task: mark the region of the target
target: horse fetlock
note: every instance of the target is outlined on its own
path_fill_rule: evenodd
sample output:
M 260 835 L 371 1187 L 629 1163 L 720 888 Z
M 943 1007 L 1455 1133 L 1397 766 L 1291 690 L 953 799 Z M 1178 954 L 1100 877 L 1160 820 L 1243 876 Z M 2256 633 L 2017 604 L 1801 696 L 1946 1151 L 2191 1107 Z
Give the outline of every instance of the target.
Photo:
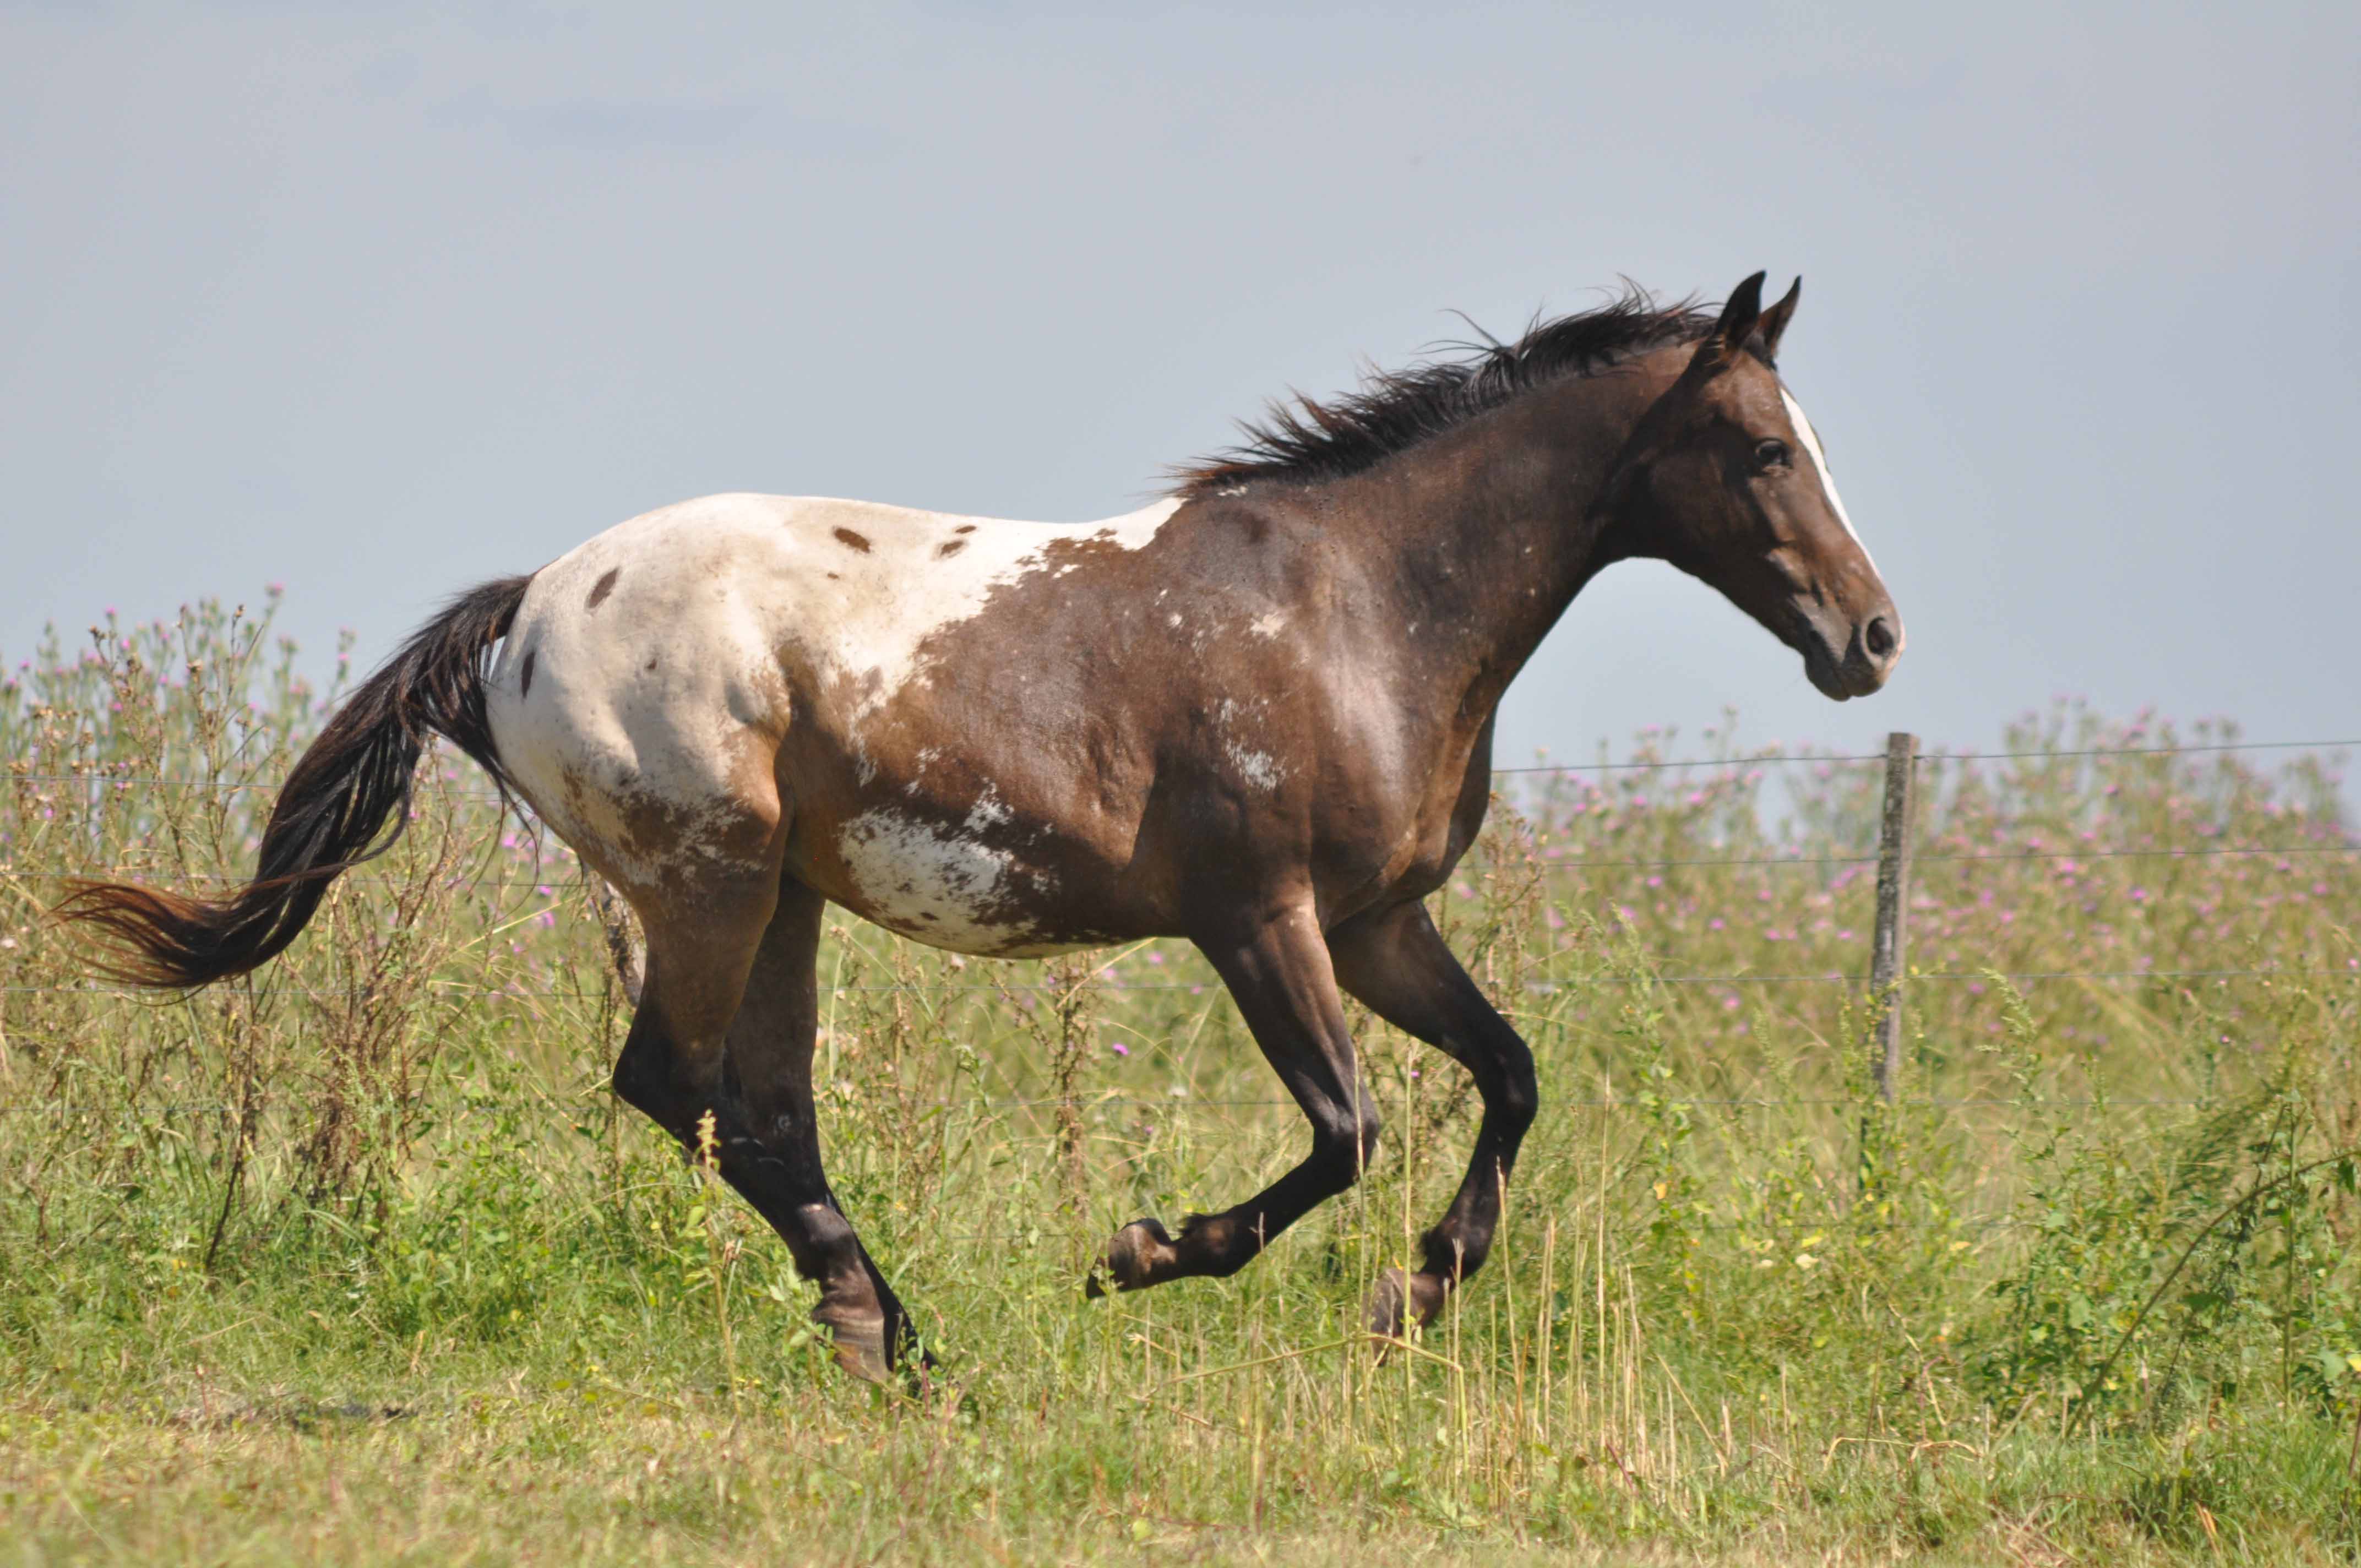
M 1086 1294 L 1093 1298 L 1105 1294 L 1109 1288 L 1122 1292 L 1142 1288 L 1171 1277 L 1180 1266 L 1180 1249 L 1159 1221 L 1145 1217 L 1124 1226 L 1107 1244 L 1085 1281 Z

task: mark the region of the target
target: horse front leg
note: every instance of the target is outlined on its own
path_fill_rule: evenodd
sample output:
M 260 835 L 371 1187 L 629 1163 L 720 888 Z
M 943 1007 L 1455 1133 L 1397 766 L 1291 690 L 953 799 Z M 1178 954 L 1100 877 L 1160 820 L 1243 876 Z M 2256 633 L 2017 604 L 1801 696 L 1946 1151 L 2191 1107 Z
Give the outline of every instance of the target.
M 1485 1262 L 1499 1219 L 1503 1192 L 1538 1103 L 1533 1061 L 1526 1043 L 1488 1002 L 1444 942 L 1421 903 L 1411 902 L 1354 919 L 1329 935 L 1336 975 L 1345 989 L 1389 1023 L 1462 1062 L 1475 1078 L 1485 1108 L 1467 1171 L 1445 1215 L 1422 1240 L 1422 1266 L 1413 1274 L 1394 1267 L 1380 1277 L 1367 1304 L 1371 1333 L 1398 1338 L 1408 1321 L 1422 1325 L 1433 1319 L 1453 1288 Z
M 1133 1290 L 1186 1276 L 1228 1276 L 1252 1259 L 1268 1242 L 1318 1203 L 1352 1187 L 1376 1148 L 1380 1128 L 1377 1112 L 1360 1080 L 1327 948 L 1307 901 L 1286 905 L 1220 937 L 1199 937 L 1198 944 L 1222 977 L 1259 1047 L 1312 1124 L 1312 1146 L 1303 1159 L 1254 1198 L 1218 1213 L 1189 1216 L 1176 1238 L 1156 1219 L 1139 1219 L 1123 1228 L 1108 1244 L 1086 1287 L 1096 1296 L 1111 1282 L 1117 1290 Z

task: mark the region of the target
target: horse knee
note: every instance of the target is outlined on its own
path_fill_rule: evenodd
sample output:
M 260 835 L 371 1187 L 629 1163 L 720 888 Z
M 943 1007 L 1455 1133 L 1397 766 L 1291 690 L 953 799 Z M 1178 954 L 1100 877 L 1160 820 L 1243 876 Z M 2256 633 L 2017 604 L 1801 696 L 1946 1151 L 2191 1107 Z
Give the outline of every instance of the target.
M 1539 1107 L 1538 1083 L 1532 1060 L 1528 1055 L 1506 1080 L 1497 1099 L 1496 1106 L 1506 1131 L 1521 1136 L 1536 1118 Z
M 1521 1138 L 1537 1115 L 1539 1105 L 1538 1084 L 1532 1055 L 1521 1040 L 1511 1037 L 1513 1047 L 1503 1051 L 1492 1072 L 1478 1080 L 1484 1091 L 1486 1119 L 1510 1138 Z

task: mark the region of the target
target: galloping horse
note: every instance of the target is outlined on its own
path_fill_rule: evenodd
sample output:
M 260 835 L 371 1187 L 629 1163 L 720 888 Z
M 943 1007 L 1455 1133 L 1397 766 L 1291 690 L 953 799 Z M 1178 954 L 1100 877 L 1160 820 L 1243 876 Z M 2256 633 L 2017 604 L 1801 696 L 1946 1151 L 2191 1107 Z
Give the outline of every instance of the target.
M 1486 1256 L 1537 1089 L 1531 1052 L 1449 952 L 1422 907 L 1477 836 L 1488 806 L 1494 714 L 1503 691 L 1580 588 L 1613 561 L 1657 557 L 1707 581 L 1799 654 L 1813 685 L 1837 700 L 1877 691 L 1904 648 L 1895 609 L 1839 501 L 1817 436 L 1774 367 L 1801 284 L 1765 310 L 1757 272 L 1715 313 L 1629 291 L 1609 304 L 1272 413 L 1238 448 L 1178 471 L 1168 499 L 1105 522 L 1050 526 L 831 499 L 722 494 L 626 521 L 538 571 L 466 592 L 353 693 L 297 764 L 271 810 L 254 881 L 218 903 L 117 883 L 82 886 L 59 909 L 112 941 L 115 973 L 157 987 L 192 987 L 263 964 L 296 937 L 335 876 L 391 842 L 430 732 L 452 740 L 622 893 L 646 931 L 645 986 L 613 1075 L 616 1092 L 687 1144 L 710 1114 L 723 1175 L 784 1238 L 847 1367 L 883 1379 L 916 1347 L 905 1310 L 839 1208 L 821 1167 L 811 1081 L 822 915 L 829 901 L 912 939 L 970 955 L 1036 956 L 1151 937 L 1187 937 L 1206 954 L 1312 1128 L 1302 1161 L 1247 1201 L 1180 1227 L 1137 1219 L 1109 1241 L 1090 1282 L 1124 1290 L 1237 1269 L 1311 1208 L 1354 1183 L 1379 1137 L 1339 992 L 1466 1066 L 1484 1112 L 1466 1177 L 1411 1272 L 1388 1271 L 1366 1307 L 1375 1334 L 1425 1321 Z

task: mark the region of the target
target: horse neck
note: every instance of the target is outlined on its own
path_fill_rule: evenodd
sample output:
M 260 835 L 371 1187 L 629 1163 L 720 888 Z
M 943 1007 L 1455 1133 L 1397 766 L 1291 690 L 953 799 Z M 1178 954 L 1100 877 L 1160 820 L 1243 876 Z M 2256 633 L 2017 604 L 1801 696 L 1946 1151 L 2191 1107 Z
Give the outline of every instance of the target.
M 1363 512 L 1367 527 L 1356 530 L 1382 555 L 1377 576 L 1388 584 L 1414 649 L 1417 674 L 1437 686 L 1425 699 L 1486 714 L 1590 576 L 1627 550 L 1608 535 L 1616 520 L 1601 499 L 1631 433 L 1662 388 L 1662 377 L 1637 370 L 1570 379 L 1536 389 L 1461 428 L 1423 443 L 1353 482 L 1338 501 Z

